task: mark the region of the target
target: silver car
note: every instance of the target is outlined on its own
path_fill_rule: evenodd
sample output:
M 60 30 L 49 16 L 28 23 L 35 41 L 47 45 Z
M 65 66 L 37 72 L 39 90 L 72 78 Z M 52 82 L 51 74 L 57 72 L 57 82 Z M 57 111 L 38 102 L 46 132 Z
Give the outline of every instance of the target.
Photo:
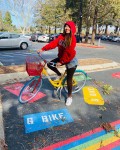
M 28 48 L 28 47 L 32 45 L 30 40 L 26 37 L 19 34 L 7 32 L 4 32 L 0 34 L 0 48 L 19 48 L 24 50 Z
M 45 34 L 38 36 L 38 42 L 49 42 L 49 35 L 48 34 Z

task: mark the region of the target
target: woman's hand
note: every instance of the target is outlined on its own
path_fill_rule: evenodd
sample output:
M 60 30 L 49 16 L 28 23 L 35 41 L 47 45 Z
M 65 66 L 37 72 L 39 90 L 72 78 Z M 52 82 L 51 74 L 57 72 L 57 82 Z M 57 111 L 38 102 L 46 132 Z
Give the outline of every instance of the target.
M 58 67 L 62 65 L 60 62 L 57 62 L 56 65 L 56 67 Z
M 43 51 L 44 50 L 41 49 L 37 50 L 37 53 L 42 53 Z

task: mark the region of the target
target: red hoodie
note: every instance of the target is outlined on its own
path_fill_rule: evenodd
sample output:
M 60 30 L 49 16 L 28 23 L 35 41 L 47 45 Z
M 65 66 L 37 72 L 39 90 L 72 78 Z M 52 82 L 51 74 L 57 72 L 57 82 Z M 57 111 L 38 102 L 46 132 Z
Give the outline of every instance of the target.
M 69 25 L 70 28 L 72 32 L 72 38 L 71 45 L 69 47 L 65 47 L 65 46 L 64 42 L 65 38 L 62 33 L 60 36 L 59 34 L 58 38 L 48 44 L 41 49 L 44 51 L 45 51 L 53 49 L 57 47 L 58 47 L 58 56 L 60 60 L 60 63 L 63 64 L 69 63 L 75 56 L 76 54 L 75 48 L 76 46 L 76 39 L 74 34 L 76 33 L 76 28 L 74 22 L 70 21 L 69 21 L 65 23 L 66 26 L 66 24 Z

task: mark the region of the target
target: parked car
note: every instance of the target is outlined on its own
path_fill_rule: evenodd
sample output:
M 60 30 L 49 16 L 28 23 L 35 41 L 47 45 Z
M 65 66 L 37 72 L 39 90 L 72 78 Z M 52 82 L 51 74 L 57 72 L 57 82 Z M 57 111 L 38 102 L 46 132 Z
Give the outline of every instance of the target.
M 90 33 L 88 36 L 88 39 L 91 39 L 92 37 L 92 35 Z M 86 38 L 86 34 L 83 38 L 85 39 Z
M 101 37 L 101 35 L 100 34 L 96 34 L 95 37 L 95 39 L 100 39 Z
M 115 37 L 113 36 L 109 36 L 108 39 L 108 41 L 113 41 L 111 40 Z
M 0 34 L 3 34 L 3 32 L 0 32 Z
M 5 33 L 0 34 L 0 48 L 19 48 L 24 50 L 28 48 L 28 46 L 31 46 L 31 41 L 27 38 L 22 35 L 14 33 L 7 32 L 3 32 Z
M 112 41 L 116 42 L 120 42 L 120 37 L 113 37 Z
M 76 35 L 75 34 L 76 40 L 77 43 L 82 43 L 82 36 Z
M 31 41 L 36 42 L 34 41 L 38 41 L 38 37 L 43 34 L 41 33 L 33 33 L 31 37 Z
M 49 35 L 48 34 L 45 34 L 38 36 L 38 42 L 49 42 Z
M 29 34 L 23 34 L 23 36 L 27 37 L 30 41 L 31 39 L 32 34 L 28 33 Z
M 54 34 L 50 36 L 49 41 L 50 42 L 57 38 L 60 34 Z
M 108 40 L 109 36 L 105 35 L 102 35 L 101 38 L 101 40 Z

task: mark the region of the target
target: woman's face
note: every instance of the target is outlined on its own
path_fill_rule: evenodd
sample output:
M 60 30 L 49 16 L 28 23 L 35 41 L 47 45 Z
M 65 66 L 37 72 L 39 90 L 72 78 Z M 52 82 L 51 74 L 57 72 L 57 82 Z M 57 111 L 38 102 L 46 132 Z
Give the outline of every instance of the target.
M 67 25 L 65 25 L 65 31 L 66 33 L 70 33 L 70 31 L 71 31 L 69 26 Z

